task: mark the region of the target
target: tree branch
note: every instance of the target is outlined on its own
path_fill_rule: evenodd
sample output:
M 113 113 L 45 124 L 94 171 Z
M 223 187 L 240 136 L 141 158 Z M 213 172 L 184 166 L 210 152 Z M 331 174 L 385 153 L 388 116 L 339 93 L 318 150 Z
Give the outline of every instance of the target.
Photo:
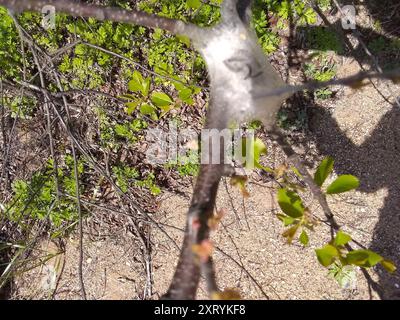
M 198 29 L 194 24 L 187 24 L 181 21 L 162 17 L 134 10 L 126 10 L 121 8 L 111 7 L 105 7 L 97 5 L 83 3 L 70 0 L 61 1 L 57 0 L 0 0 L 0 6 L 4 6 L 15 13 L 20 13 L 24 11 L 32 11 L 41 12 L 44 7 L 49 5 L 54 7 L 57 13 L 63 13 L 78 17 L 91 17 L 100 20 L 106 20 L 134 24 L 152 28 L 160 28 L 168 31 L 174 34 L 182 34 L 190 36 Z
M 250 23 L 251 13 L 250 11 L 253 0 L 225 0 L 222 4 L 222 13 L 223 17 L 229 18 L 232 14 L 229 14 L 229 11 L 233 12 L 237 12 L 237 14 L 242 22 L 243 22 L 248 25 Z
M 200 277 L 200 267 L 207 282 L 208 291 L 216 291 L 215 276 L 213 269 L 211 257 L 204 261 L 200 261 L 199 257 L 197 257 L 193 250 L 193 245 L 201 245 L 204 241 L 209 239 L 209 229 L 208 222 L 213 214 L 217 192 L 220 180 L 224 172 L 224 165 L 213 164 L 201 165 L 200 171 L 193 194 L 193 198 L 188 212 L 187 225 L 185 229 L 185 234 L 180 256 L 172 282 L 168 291 L 164 298 L 177 300 L 184 299 L 195 299 Z
M 396 83 L 400 82 L 400 68 L 394 70 L 382 73 L 376 72 L 360 72 L 354 75 L 348 77 L 326 81 L 321 82 L 317 81 L 311 81 L 304 84 L 298 85 L 286 85 L 273 90 L 257 91 L 253 91 L 253 95 L 254 99 L 263 99 L 267 97 L 271 97 L 288 94 L 292 95 L 297 92 L 305 90 L 313 91 L 330 86 L 339 85 L 358 88 L 369 84 L 367 83 L 363 83 L 363 80 L 375 78 L 375 79 L 379 79 L 390 80 Z
M 269 133 L 275 142 L 281 147 L 288 159 L 288 161 L 292 163 L 300 173 L 304 181 L 310 189 L 312 194 L 316 198 L 322 209 L 328 221 L 331 228 L 331 236 L 333 240 L 335 232 L 339 230 L 340 228 L 334 217 L 334 216 L 329 206 L 325 195 L 322 191 L 320 187 L 314 182 L 314 180 L 304 165 L 301 159 L 298 155 L 293 149 L 287 141 L 283 133 L 279 128 L 275 126 Z

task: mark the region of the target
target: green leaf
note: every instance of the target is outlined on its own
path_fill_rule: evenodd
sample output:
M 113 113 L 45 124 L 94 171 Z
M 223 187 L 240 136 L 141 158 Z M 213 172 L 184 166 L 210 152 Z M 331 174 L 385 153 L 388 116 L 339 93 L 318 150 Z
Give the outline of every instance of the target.
M 130 80 L 128 84 L 128 86 L 129 90 L 135 92 L 143 92 L 143 78 L 140 72 L 136 71 L 134 71 L 131 82 Z
M 345 289 L 349 288 L 353 285 L 355 284 L 356 278 L 356 273 L 354 269 L 354 266 L 348 265 L 344 266 L 337 262 L 336 262 L 329 267 L 329 272 L 328 274 L 334 278 L 339 284 L 341 288 Z
M 254 141 L 254 157 L 257 163 L 259 163 L 260 157 L 262 154 L 266 154 L 267 153 L 267 149 L 264 143 L 261 139 L 256 138 Z
M 192 9 L 196 9 L 200 8 L 201 4 L 201 1 L 199 0 L 187 0 L 187 6 Z
M 146 115 L 151 115 L 155 113 L 156 109 L 152 106 L 148 104 L 142 104 L 140 108 L 140 110 L 141 114 Z
M 339 256 L 339 253 L 337 249 L 333 246 L 329 244 L 328 244 L 323 247 L 323 248 L 315 250 L 318 260 L 323 267 L 327 267 L 330 265 L 334 262 L 335 258 Z
M 137 97 L 135 95 L 129 94 L 125 94 L 118 96 L 118 98 L 128 100 L 135 100 Z
M 267 153 L 267 149 L 265 145 L 261 139 L 255 138 L 242 138 L 242 148 L 241 161 L 245 160 L 244 161 L 244 166 L 249 169 L 259 168 L 263 169 L 259 162 L 260 162 L 260 156 Z
M 278 214 L 278 218 L 283 222 L 285 227 L 290 225 L 294 223 L 297 220 L 293 218 L 283 214 Z
M 383 260 L 382 262 L 381 260 L 381 264 L 388 272 L 392 273 L 395 272 L 397 268 L 396 268 L 395 264 L 391 261 L 387 260 Z
M 332 171 L 334 162 L 333 158 L 329 157 L 327 157 L 322 161 L 314 175 L 314 180 L 317 185 L 321 187 L 326 179 Z
M 359 179 L 352 175 L 340 175 L 327 189 L 327 194 L 334 194 L 341 193 L 355 189 L 359 187 Z
M 349 252 L 346 257 L 346 260 L 348 264 L 357 265 L 357 266 L 361 266 L 366 264 L 369 256 L 368 253 L 362 251 L 356 250 Z
M 127 110 L 127 114 L 130 115 L 135 111 L 140 102 L 140 100 L 133 100 L 135 101 L 131 101 L 127 103 L 126 102 Z
M 75 49 L 75 54 L 80 55 L 84 55 L 86 53 L 87 49 L 87 47 L 85 45 L 81 44 L 80 44 L 76 46 Z
M 309 242 L 309 238 L 306 232 L 305 233 L 304 229 L 300 235 L 299 239 L 300 243 L 304 245 L 305 246 L 307 246 Z
M 289 216 L 293 218 L 298 218 L 303 216 L 304 212 L 304 207 L 301 198 L 294 192 L 288 190 L 284 188 L 282 188 L 278 190 L 277 198 L 278 196 L 278 203 L 282 211 Z
M 355 265 L 366 268 L 374 266 L 383 260 L 383 257 L 372 251 L 370 250 L 362 249 L 360 250 L 354 250 L 347 253 L 346 260 L 348 264 L 350 264 Z
M 351 236 L 341 231 L 338 231 L 334 240 L 334 244 L 337 246 L 342 246 L 346 244 L 350 241 L 352 240 Z
M 190 47 L 191 44 L 190 39 L 189 37 L 182 35 L 177 35 L 176 37 L 188 47 Z
M 184 89 L 186 89 L 189 87 L 185 84 L 185 80 L 180 78 L 181 77 L 173 77 L 171 78 L 178 80 L 176 81 L 172 81 L 172 83 L 177 91 L 180 91 Z
M 129 129 L 125 126 L 121 124 L 117 124 L 116 126 L 115 124 L 115 131 L 118 136 L 125 137 L 129 135 Z
M 141 91 L 144 97 L 147 97 L 149 93 L 151 83 L 151 79 L 150 78 L 146 78 L 142 83 L 142 89 Z
M 166 94 L 162 92 L 154 92 L 151 97 L 152 102 L 158 107 L 163 107 L 168 106 L 173 103 L 173 100 Z
M 180 90 L 178 94 L 179 98 L 184 102 L 190 105 L 194 103 L 193 99 L 191 98 L 192 94 L 192 90 L 187 88 L 183 88 L 185 89 Z
M 169 111 L 173 109 L 173 106 L 160 106 L 159 109 L 161 109 L 162 112 L 161 115 L 162 116 L 169 112 Z

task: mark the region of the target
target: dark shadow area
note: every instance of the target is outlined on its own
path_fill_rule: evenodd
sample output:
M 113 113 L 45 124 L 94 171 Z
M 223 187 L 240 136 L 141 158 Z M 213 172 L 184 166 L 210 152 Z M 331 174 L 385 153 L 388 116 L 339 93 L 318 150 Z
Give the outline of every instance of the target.
M 299 93 L 287 102 L 287 107 L 292 114 L 293 118 L 299 118 L 299 113 L 307 113 L 307 125 L 302 128 L 308 128 L 308 140 L 315 141 L 319 153 L 325 156 L 332 156 L 335 160 L 335 171 L 339 174 L 353 174 L 361 180 L 359 191 L 367 193 L 374 193 L 382 189 L 387 189 L 387 195 L 379 214 L 379 219 L 375 226 L 371 244 L 369 248 L 395 263 L 400 268 L 400 124 L 400 109 L 396 104 L 383 116 L 372 132 L 361 145 L 356 145 L 340 127 L 329 111 L 320 106 L 316 105 L 312 94 Z M 352 57 L 361 65 L 366 63 L 375 69 L 377 61 L 384 69 L 400 65 L 400 61 L 393 58 L 399 54 L 395 51 L 387 52 L 386 44 L 392 41 L 391 36 L 400 36 L 400 2 L 396 0 L 371 1 L 363 2 L 372 17 L 380 22 L 381 32 L 376 32 L 368 26 L 357 26 L 357 34 L 368 46 L 376 39 L 382 39 L 383 53 L 376 53 L 376 61 L 369 57 L 362 46 L 353 47 L 346 37 L 346 33 L 352 33 L 352 30 L 343 30 L 341 23 L 331 24 L 324 17 L 324 13 L 319 12 L 325 26 L 316 26 L 296 27 L 291 20 L 290 29 L 288 64 L 290 68 L 296 68 L 301 71 L 301 67 L 294 62 L 298 60 L 298 49 L 324 51 L 331 50 L 341 55 Z M 371 289 L 376 291 L 382 299 L 400 299 L 400 274 L 398 270 L 392 275 L 378 265 L 379 282 L 375 283 L 367 275 L 366 277 Z M 360 1 L 338 1 L 341 5 L 352 4 L 360 4 Z M 376 93 L 384 100 L 388 101 L 375 85 Z M 303 78 L 306 82 L 306 77 L 303 71 Z M 368 220 L 368 211 L 365 216 Z
M 387 189 L 388 194 L 385 200 L 384 205 L 380 211 L 379 220 L 374 229 L 373 239 L 370 249 L 375 251 L 394 262 L 400 267 L 400 158 L 400 110 L 394 105 L 391 110 L 385 114 L 369 137 L 359 146 L 354 144 L 339 127 L 337 123 L 326 109 L 317 107 L 311 109 L 310 128 L 320 153 L 324 155 L 331 155 L 335 160 L 335 169 L 338 174 L 352 174 L 358 177 L 361 182 L 359 192 L 373 193 L 383 188 Z M 382 299 L 400 299 L 399 276 L 398 270 L 395 274 L 390 274 L 378 266 L 378 272 L 380 276 L 379 283 L 383 292 Z
M 400 37 L 400 23 L 399 25 L 400 17 L 400 2 L 397 0 L 366 0 L 361 2 L 360 0 L 356 1 L 350 1 L 348 0 L 344 1 L 342 0 L 338 2 L 344 5 L 354 3 L 358 5 L 359 4 L 366 6 L 372 18 L 379 21 L 383 32 L 389 35 Z M 369 30 L 370 33 L 373 30 Z
M 375 227 L 370 249 L 381 254 L 386 258 L 392 260 L 399 268 L 400 264 L 400 128 L 400 109 L 397 105 L 393 105 L 392 109 L 385 114 L 368 138 L 359 146 L 353 143 L 340 128 L 336 120 L 332 118 L 328 111 L 322 108 L 311 108 L 310 128 L 320 152 L 325 155 L 331 155 L 335 160 L 335 168 L 338 174 L 350 173 L 358 177 L 361 181 L 360 192 L 373 193 L 381 189 L 387 189 L 387 195 L 380 211 L 379 219 Z M 370 0 L 363 3 L 373 18 L 379 21 L 383 33 L 392 36 L 400 36 L 400 4 L 398 0 L 386 0 L 378 1 Z M 400 299 L 400 290 L 399 271 L 391 275 L 379 266 L 377 270 L 379 274 L 380 295 L 382 299 Z M 382 39 L 383 44 L 390 43 L 390 39 L 362 26 L 357 26 L 358 33 L 369 46 L 375 39 Z M 354 50 L 354 56 L 358 62 L 367 62 L 370 58 L 360 50 Z M 387 67 L 399 65 L 400 61 L 391 61 L 380 59 L 378 54 L 378 61 Z M 351 4 L 351 1 L 340 1 L 342 5 Z

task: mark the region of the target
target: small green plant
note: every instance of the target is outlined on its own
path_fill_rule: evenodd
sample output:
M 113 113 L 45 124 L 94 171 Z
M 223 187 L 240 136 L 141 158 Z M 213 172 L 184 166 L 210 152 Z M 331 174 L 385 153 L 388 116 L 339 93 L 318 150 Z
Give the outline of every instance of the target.
M 116 178 L 116 183 L 123 193 L 128 192 L 130 187 L 140 187 L 145 188 L 149 190 L 151 194 L 156 195 L 160 194 L 161 190 L 155 183 L 155 176 L 153 172 L 148 173 L 145 178 L 141 178 L 139 171 L 135 168 L 123 165 L 118 166 L 113 166 L 112 171 Z
M 259 42 L 263 49 L 266 54 L 270 54 L 277 50 L 280 43 L 280 39 L 277 34 L 270 30 L 270 24 L 265 10 L 263 10 L 263 4 L 257 4 L 253 16 L 253 26 L 257 35 L 259 39 Z
M 284 166 L 275 171 L 275 176 L 283 187 L 279 189 L 277 195 L 278 203 L 283 213 L 278 215 L 278 218 L 283 221 L 285 226 L 292 226 L 282 234 L 287 238 L 290 244 L 301 227 L 303 227 L 302 233 L 300 236 L 300 242 L 304 244 L 304 239 L 309 239 L 305 228 L 312 230 L 315 222 L 310 214 L 309 210 L 304 204 L 297 192 L 303 190 L 303 187 L 293 180 L 289 174 L 288 168 Z M 333 182 L 328 186 L 325 192 L 327 195 L 341 193 L 352 190 L 358 187 L 359 183 L 356 177 L 349 175 L 341 175 Z M 318 187 L 322 187 L 323 183 L 333 170 L 333 159 L 329 157 L 322 161 L 314 176 L 314 181 Z M 298 172 L 295 172 L 298 177 Z
M 98 123 L 100 135 L 100 144 L 104 147 L 108 149 L 116 151 L 117 150 L 127 143 L 133 145 L 141 139 L 143 134 L 143 130 L 147 128 L 148 124 L 146 120 L 139 118 L 132 119 L 126 118 L 120 122 L 110 116 L 107 115 L 105 111 L 101 108 L 96 108 L 96 112 L 98 117 Z
M 391 273 L 392 273 L 397 269 L 393 262 L 386 260 L 378 254 L 370 250 L 365 249 L 351 250 L 347 245 L 352 240 L 351 236 L 339 230 L 334 239 L 323 247 L 315 250 L 319 263 L 329 269 L 329 275 L 334 277 L 342 287 L 347 288 L 354 280 L 355 276 L 354 267 L 370 268 L 380 263 L 384 269 Z
M 261 2 L 267 5 L 269 9 L 279 17 L 286 20 L 291 19 L 297 18 L 299 24 L 314 24 L 316 21 L 316 14 L 306 1 L 297 0 L 291 1 L 267 0 L 261 0 Z
M 316 14 L 312 8 L 305 2 L 300 0 L 290 1 L 264 0 L 259 0 L 254 3 L 252 22 L 254 28 L 259 39 L 260 44 L 266 53 L 266 54 L 270 54 L 276 51 L 280 43 L 280 38 L 276 30 L 273 30 L 272 26 L 275 26 L 279 29 L 285 29 L 287 26 L 290 19 L 296 19 L 297 23 L 301 25 L 306 24 L 308 25 L 316 23 Z M 269 16 L 268 13 L 272 13 Z
M 147 123 L 144 121 L 140 119 L 135 119 L 131 121 L 125 121 L 124 123 L 120 124 L 116 124 L 113 130 L 115 134 L 119 139 L 123 139 L 127 141 L 132 144 L 136 143 L 138 141 L 138 137 L 137 133 L 142 131 L 143 129 L 147 128 Z
M 322 81 L 320 82 L 328 81 L 332 79 L 336 76 L 336 67 L 334 63 L 329 60 L 325 54 L 317 54 L 312 60 L 312 62 L 304 64 L 304 72 L 307 77 L 316 81 Z M 331 97 L 333 93 L 330 88 L 323 88 L 315 91 L 315 97 L 322 99 L 327 99 Z
M 278 203 L 280 207 L 284 214 L 279 214 L 278 217 L 283 223 L 285 227 L 290 226 L 282 235 L 286 238 L 288 243 L 291 244 L 294 238 L 299 232 L 301 229 L 299 240 L 304 246 L 308 246 L 309 238 L 307 231 L 307 229 L 313 230 L 314 223 L 308 211 L 305 207 L 299 195 L 294 191 L 287 187 L 285 188 L 280 188 L 277 193 Z M 289 184 L 293 187 L 298 187 L 293 184 Z
M 321 27 L 314 27 L 307 30 L 306 35 L 306 39 L 308 44 L 311 49 L 324 52 L 331 51 L 340 54 L 343 52 L 343 47 L 339 37 L 336 33 L 327 28 Z
M 6 206 L 7 217 L 12 221 L 16 222 L 23 229 L 28 228 L 30 219 L 37 220 L 43 220 L 48 219 L 50 223 L 50 231 L 53 236 L 61 236 L 62 232 L 76 223 L 78 218 L 77 205 L 75 200 L 65 195 L 76 196 L 76 181 L 74 176 L 73 161 L 72 156 L 68 155 L 65 158 L 65 166 L 58 167 L 57 178 L 60 190 L 58 195 L 57 192 L 54 168 L 52 160 L 48 161 L 44 170 L 35 173 L 30 180 L 16 180 L 13 184 L 13 198 Z M 84 172 L 84 166 L 82 161 L 78 161 L 78 173 L 80 177 Z M 81 192 L 83 192 L 83 186 L 81 186 Z
M 151 172 L 147 174 L 147 175 L 144 179 L 136 181 L 135 185 L 138 187 L 142 187 L 148 189 L 152 195 L 159 195 L 161 192 L 161 190 L 159 186 L 158 187 L 155 181 L 155 174 L 152 172 Z
M 333 94 L 332 90 L 331 90 L 328 88 L 324 88 L 316 90 L 315 95 L 317 98 L 325 100 L 331 98 Z
M 318 220 L 312 215 L 310 210 L 304 203 L 300 193 L 305 191 L 303 186 L 298 181 L 303 177 L 295 167 L 289 167 L 284 164 L 275 169 L 265 167 L 260 164 L 260 156 L 268 151 L 261 140 L 255 139 L 249 147 L 253 150 L 245 150 L 242 155 L 246 153 L 251 160 L 252 165 L 248 166 L 245 162 L 246 167 L 252 169 L 257 168 L 272 174 L 279 185 L 277 192 L 277 201 L 281 210 L 277 215 L 278 219 L 283 223 L 285 229 L 282 235 L 290 245 L 296 237 L 303 246 L 308 246 L 310 241 L 309 232 L 314 230 L 314 227 L 318 224 Z M 334 277 L 342 287 L 346 287 L 350 285 L 354 276 L 354 266 L 369 268 L 374 266 L 379 263 L 389 272 L 395 272 L 396 266 L 390 261 L 386 260 L 378 254 L 370 250 L 364 249 L 353 250 L 347 245 L 352 239 L 350 235 L 338 229 L 334 238 L 322 248 L 316 250 L 317 259 L 321 264 L 329 270 L 329 275 Z M 327 195 L 334 195 L 350 191 L 359 187 L 359 181 L 355 176 L 349 175 L 339 175 L 334 181 L 321 191 Z M 318 167 L 314 175 L 314 182 L 318 187 L 322 188 L 326 180 L 331 174 L 333 170 L 334 160 L 330 157 L 326 157 Z M 237 186 L 245 197 L 249 196 L 249 192 L 246 189 L 246 177 L 242 177 L 234 176 L 231 180 L 231 185 Z
M 331 63 L 329 63 L 326 59 L 322 58 L 316 58 L 318 59 L 313 59 L 313 63 L 306 63 L 304 67 L 305 73 L 308 77 L 320 82 L 332 80 L 331 79 L 336 75 L 335 65 Z
M 102 71 L 96 67 L 95 62 L 92 57 L 88 56 L 85 52 L 78 51 L 77 57 L 71 58 L 65 55 L 62 62 L 59 67 L 60 72 L 61 72 L 72 79 L 71 81 L 73 86 L 80 89 L 96 89 L 104 84 L 104 79 L 102 76 Z
M 388 272 L 393 272 L 397 269 L 394 264 L 373 251 L 364 249 L 356 250 L 349 249 L 348 243 L 352 240 L 351 236 L 339 230 L 334 238 L 322 248 L 316 250 L 316 254 L 319 262 L 325 267 L 329 268 L 329 274 L 333 276 L 342 286 L 347 286 L 351 281 L 353 275 L 351 266 L 357 266 L 367 268 L 373 267 L 379 262 Z M 277 199 L 283 214 L 278 214 L 278 218 L 283 222 L 285 227 L 289 227 L 282 235 L 287 238 L 288 243 L 291 243 L 296 235 L 302 230 L 299 236 L 299 240 L 304 246 L 308 245 L 309 237 L 307 233 L 307 229 L 312 230 L 316 223 L 315 219 L 311 216 L 308 208 L 304 205 L 302 200 L 298 193 L 299 187 L 296 183 L 290 182 L 286 173 L 281 173 L 280 176 L 281 185 L 286 187 L 278 189 Z M 325 194 L 330 195 L 347 192 L 356 189 L 359 185 L 359 180 L 355 177 L 351 175 L 339 175 L 325 190 Z M 334 162 L 332 158 L 328 157 L 322 161 L 314 175 L 314 181 L 317 186 L 322 187 L 324 183 L 333 170 Z
M 17 31 L 14 27 L 14 23 L 12 19 L 8 14 L 6 9 L 0 6 L 0 74 L 1 76 L 10 77 L 16 77 L 18 81 L 21 79 L 22 63 L 22 57 L 18 49 L 20 47 L 19 42 L 20 42 Z
M 377 20 L 376 19 L 373 23 L 373 29 L 377 32 L 382 32 L 383 28 L 382 30 L 382 25 L 381 21 Z
M 317 0 L 316 3 L 322 11 L 325 11 L 323 12 L 330 10 L 332 7 L 331 0 Z
M 368 45 L 369 49 L 374 53 L 376 54 L 380 53 L 384 51 L 388 48 L 388 44 L 384 37 L 381 36 L 371 41 Z
M 291 131 L 298 130 L 296 131 L 306 129 L 308 124 L 308 120 L 307 113 L 305 109 L 297 110 L 290 110 L 282 108 L 279 112 L 278 112 L 276 121 L 278 126 L 281 128 L 285 130 L 293 130 Z
M 400 38 L 393 38 L 391 42 L 391 47 L 393 51 L 398 52 L 400 49 Z
M 125 193 L 128 191 L 130 185 L 133 184 L 140 175 L 138 171 L 134 168 L 133 168 L 126 166 L 116 166 L 112 168 L 112 171 L 116 177 L 116 183 L 119 188 Z
M 197 175 L 199 170 L 199 156 L 198 152 L 193 150 L 189 150 L 185 156 L 179 156 L 176 161 L 173 162 L 166 165 L 166 168 L 171 169 L 176 169 L 180 176 L 184 177 Z
M 376 54 L 383 53 L 393 53 L 397 54 L 399 50 L 400 46 L 400 39 L 396 37 L 395 37 L 391 39 L 385 38 L 384 36 L 380 36 L 369 42 L 368 46 L 371 51 Z
M 128 85 L 129 90 L 135 94 L 126 94 L 122 96 L 122 98 L 128 99 L 126 112 L 131 116 L 137 109 L 141 115 L 149 116 L 154 120 L 158 120 L 159 116 L 163 116 L 173 109 L 179 107 L 183 102 L 190 105 L 194 103 L 192 95 L 199 92 L 193 87 L 187 86 L 179 82 L 172 81 L 178 92 L 178 98 L 176 102 L 167 94 L 159 90 L 151 90 L 152 82 L 150 77 L 144 78 L 139 71 L 134 71 L 132 78 L 129 82 Z
M 35 98 L 34 97 L 26 96 L 11 96 L 9 97 L 5 97 L 4 102 L 5 100 L 5 104 L 11 111 L 11 115 L 13 118 L 17 118 L 17 117 L 24 120 L 32 118 L 35 108 L 37 102 Z

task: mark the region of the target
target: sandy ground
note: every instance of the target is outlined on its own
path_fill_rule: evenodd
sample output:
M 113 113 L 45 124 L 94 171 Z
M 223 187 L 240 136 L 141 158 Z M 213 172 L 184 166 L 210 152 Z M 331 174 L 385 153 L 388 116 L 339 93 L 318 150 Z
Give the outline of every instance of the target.
M 329 198 L 330 205 L 343 229 L 351 234 L 358 242 L 399 263 L 399 200 L 400 178 L 398 169 L 400 144 L 399 108 L 383 100 L 370 85 L 357 92 L 347 89 L 340 93 L 341 97 L 335 103 L 335 108 L 311 106 L 311 136 L 304 139 L 297 149 L 307 160 L 318 159 L 328 154 L 336 159 L 336 173 L 353 173 L 361 179 L 360 190 Z M 341 289 L 336 281 L 327 276 L 327 271 L 317 261 L 314 250 L 329 241 L 329 228 L 321 223 L 310 236 L 310 245 L 305 248 L 295 241 L 292 245 L 286 244 L 282 236 L 283 226 L 276 217 L 277 208 L 270 184 L 263 182 L 261 177 L 254 173 L 249 186 L 251 197 L 244 201 L 239 191 L 223 181 L 220 187 L 217 206 L 229 210 L 221 226 L 212 236 L 217 247 L 215 258 L 219 285 L 223 288 L 236 287 L 246 299 L 380 299 L 378 295 L 369 285 L 361 270 L 357 270 L 357 279 L 349 289 Z M 84 276 L 89 299 L 137 299 L 142 297 L 146 278 L 133 237 L 126 234 L 114 234 L 99 241 L 85 239 Z M 166 291 L 176 265 L 188 203 L 187 197 L 170 193 L 163 193 L 158 218 L 169 238 L 155 226 L 151 231 L 152 251 L 153 298 L 156 299 Z M 55 259 L 50 260 L 40 272 L 32 271 L 17 279 L 18 296 L 28 298 L 43 298 L 53 293 L 55 299 L 80 299 L 77 275 L 77 240 L 72 238 L 67 242 L 65 254 L 58 257 L 64 267 L 54 268 Z M 380 285 L 384 293 L 384 298 L 399 298 L 400 274 L 388 275 L 378 267 L 370 271 L 371 279 Z M 270 165 L 279 165 L 284 159 L 279 149 L 269 144 L 269 155 L 263 160 Z M 388 95 L 386 83 L 380 83 L 377 88 Z M 61 269 L 64 269 L 54 294 L 53 289 Z M 206 298 L 202 283 L 199 292 L 199 298 Z M 190 188 L 183 192 L 190 197 Z M 358 68 L 353 66 L 353 73 Z M 315 213 L 320 214 L 316 207 Z

